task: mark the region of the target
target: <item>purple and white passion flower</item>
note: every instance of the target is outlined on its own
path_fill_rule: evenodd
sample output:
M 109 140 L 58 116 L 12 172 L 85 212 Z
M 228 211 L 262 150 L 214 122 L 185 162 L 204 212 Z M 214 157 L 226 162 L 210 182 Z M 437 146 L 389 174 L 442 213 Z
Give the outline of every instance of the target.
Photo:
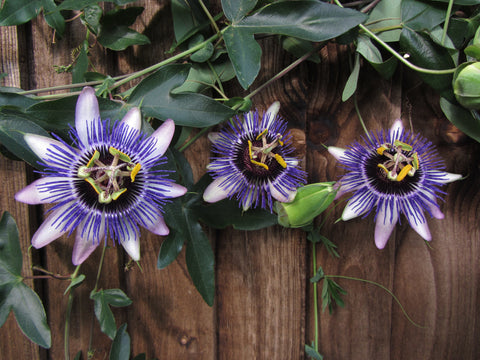
M 71 129 L 71 136 L 76 147 L 71 146 L 59 138 L 54 139 L 27 133 L 24 138 L 32 150 L 40 159 L 43 166 L 42 177 L 15 194 L 16 200 L 29 204 L 55 203 L 48 216 L 30 240 L 35 248 L 41 248 L 65 234 L 69 234 L 76 228 L 76 236 L 73 250 L 72 261 L 74 265 L 80 265 L 107 236 L 120 243 L 133 260 L 139 260 L 140 256 L 139 225 L 158 235 L 165 235 L 169 232 L 162 215 L 162 206 L 171 198 L 182 196 L 187 190 L 166 177 L 167 171 L 157 169 L 158 165 L 166 162 L 165 154 L 174 133 L 174 124 L 172 120 L 166 120 L 149 138 L 141 132 L 141 114 L 138 108 L 131 108 L 120 122 L 101 121 L 97 98 L 93 89 L 87 86 L 81 93 L 77 101 L 75 113 L 75 129 Z
M 347 192 L 353 193 L 344 210 L 341 218 L 345 221 L 360 216 L 366 216 L 376 207 L 375 223 L 375 244 L 380 249 L 384 248 L 396 224 L 400 219 L 400 214 L 404 214 L 410 225 L 424 240 L 431 241 L 431 234 L 424 213 L 425 211 L 433 217 L 441 220 L 444 216 L 437 203 L 440 194 L 444 194 L 438 189 L 441 185 L 461 179 L 461 175 L 444 172 L 444 166 L 431 142 L 417 134 L 413 134 L 404 130 L 401 120 L 396 120 L 389 132 L 372 133 L 362 144 L 356 142 L 347 149 L 343 149 L 336 147 L 329 147 L 328 151 L 340 162 L 347 172 L 339 181 L 340 187 L 337 197 Z
M 287 129 L 287 123 L 278 116 L 279 102 L 274 102 L 262 117 L 257 111 L 245 113 L 243 119 L 236 117 L 218 133 L 210 133 L 209 138 L 213 144 L 213 152 L 216 156 L 212 157 L 211 162 L 207 167 L 214 180 L 206 189 L 204 193 L 204 201 L 213 203 L 228 198 L 235 198 L 244 210 L 259 206 L 272 211 L 272 204 L 274 199 L 283 202 L 289 202 L 293 200 L 297 189 L 305 180 L 305 172 L 300 169 L 298 160 L 291 156 L 294 149 L 291 143 L 291 137 Z

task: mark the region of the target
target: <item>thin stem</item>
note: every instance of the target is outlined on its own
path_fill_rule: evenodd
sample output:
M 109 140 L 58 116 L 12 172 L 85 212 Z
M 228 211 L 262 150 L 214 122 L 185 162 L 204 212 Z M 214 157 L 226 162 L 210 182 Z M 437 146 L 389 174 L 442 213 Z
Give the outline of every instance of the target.
M 211 23 L 217 34 L 220 33 L 220 30 L 217 25 L 215 21 L 210 13 L 208 9 L 204 4 L 202 0 L 199 0 L 199 3 L 206 15 Z
M 70 84 L 66 85 L 56 86 L 44 88 L 18 92 L 17 94 L 23 95 L 36 94 L 43 92 L 55 91 L 64 90 L 81 87 L 88 86 L 92 86 L 97 85 L 103 83 L 103 81 L 99 80 L 101 81 L 92 81 L 80 83 Z M 115 80 L 120 80 L 130 75 L 127 74 L 125 75 L 118 76 L 113 78 Z M 67 94 L 71 96 L 71 93 Z
M 211 129 L 211 127 L 206 127 L 202 129 L 186 143 L 178 149 L 181 153 L 182 152 L 188 148 L 191 145 L 205 133 Z
M 448 4 L 444 27 L 441 40 L 441 44 L 444 45 L 446 37 L 450 19 L 451 14 L 454 0 L 450 0 Z
M 399 300 L 393 293 L 393 292 L 384 286 L 376 282 L 370 280 L 340 275 L 325 275 L 325 278 L 335 278 L 351 280 L 358 281 L 366 283 L 377 286 L 387 292 L 394 300 L 397 303 L 401 310 L 404 315 L 410 323 L 417 327 L 422 328 L 428 328 L 425 326 L 423 326 L 413 321 L 404 308 Z
M 67 305 L 65 322 L 64 337 L 64 348 L 65 360 L 69 360 L 69 339 L 70 321 L 75 289 L 73 288 L 72 287 L 69 293 Z M 75 270 L 71 276 L 71 280 L 73 281 L 77 276 L 80 268 L 79 264 L 75 269 Z
M 313 285 L 314 307 L 314 312 L 315 332 L 314 345 L 315 351 L 319 352 L 318 351 L 319 334 L 318 329 L 318 295 L 317 282 L 314 282 Z M 312 258 L 313 274 L 315 277 L 317 269 L 316 260 L 316 243 L 312 241 Z
M 367 137 L 370 141 L 372 140 L 370 134 L 367 129 L 360 111 L 357 100 L 357 96 L 356 91 L 353 96 L 354 107 L 362 127 Z
M 106 249 L 107 248 L 104 244 L 98 268 L 97 273 L 95 284 L 93 289 L 92 292 L 93 293 L 97 291 L 101 273 L 103 266 Z M 92 315 L 90 330 L 90 335 L 88 349 L 88 354 L 90 354 L 92 349 L 93 337 L 93 330 L 95 318 L 94 312 Z
M 324 45 L 325 44 L 321 43 L 316 46 L 310 51 L 292 63 L 277 74 L 273 77 L 264 83 L 245 97 L 245 99 L 249 99 L 271 84 L 285 75 L 290 71 L 307 59 Z
M 108 90 L 112 90 L 139 77 L 147 74 L 165 65 L 169 64 L 173 62 L 197 51 L 204 47 L 208 43 L 210 43 L 221 36 L 226 30 L 229 27 L 226 27 L 206 40 L 200 43 L 189 49 L 169 58 L 151 66 L 137 72 L 132 73 L 127 77 L 117 82 Z
M 359 28 L 385 48 L 389 52 L 401 62 L 408 67 L 418 72 L 429 74 L 443 75 L 444 74 L 451 74 L 455 72 L 457 68 L 445 69 L 437 70 L 420 67 L 411 63 L 407 60 L 401 55 L 392 48 L 385 42 L 377 36 L 365 26 L 362 24 L 358 24 Z M 338 0 L 334 0 L 338 6 L 343 7 L 343 6 Z

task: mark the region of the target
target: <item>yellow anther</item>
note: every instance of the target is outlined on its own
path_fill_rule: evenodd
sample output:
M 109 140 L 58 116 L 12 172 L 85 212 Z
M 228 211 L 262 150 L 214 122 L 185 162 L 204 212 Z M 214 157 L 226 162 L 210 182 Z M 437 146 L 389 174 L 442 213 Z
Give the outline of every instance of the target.
M 117 190 L 119 191 L 113 192 L 111 196 L 113 200 L 117 200 L 120 196 L 121 195 L 127 191 L 127 189 L 125 188 L 121 189 Z
M 100 194 L 101 190 L 97 183 L 92 179 L 92 178 L 89 177 L 85 178 L 85 182 L 86 180 L 92 187 L 96 192 L 98 194 Z
M 415 170 L 419 169 L 419 161 L 417 152 L 414 152 L 413 157 L 413 167 Z
M 280 138 L 278 139 L 277 140 L 280 146 L 283 146 L 284 144 L 284 143 Z
M 389 172 L 387 168 L 382 164 L 378 164 L 377 166 L 383 170 L 384 170 L 387 175 Z
M 249 139 L 248 141 L 248 145 L 249 155 L 250 159 L 252 159 L 252 143 Z
M 402 181 L 412 168 L 412 165 L 408 164 L 404 167 L 403 167 L 398 175 L 396 180 L 398 181 Z
M 268 129 L 264 129 L 256 138 L 256 140 L 258 140 L 262 138 L 268 131 Z
M 387 150 L 387 147 L 383 146 L 379 146 L 381 147 L 377 148 L 377 154 L 379 155 L 383 155 L 384 151 Z
M 141 164 L 139 163 L 137 163 L 134 167 L 130 174 L 131 181 L 134 182 L 136 176 L 140 170 L 141 168 Z
M 91 158 L 88 162 L 86 166 L 88 167 L 86 168 L 91 168 L 94 164 L 95 161 L 99 159 L 100 155 L 100 154 L 96 149 L 95 151 Z
M 413 149 L 411 145 L 408 144 L 398 140 L 396 140 L 395 139 L 394 144 L 396 147 L 400 147 L 403 149 L 401 150 L 410 151 Z
M 278 154 L 274 154 L 275 160 L 284 168 L 288 167 L 287 166 L 287 163 L 285 161 L 282 157 L 282 156 Z
M 252 159 L 251 158 L 251 163 L 259 166 L 265 168 L 263 169 L 269 170 L 269 168 L 266 164 L 256 161 Z
M 109 147 L 109 153 L 114 156 L 117 155 L 118 155 L 119 159 L 125 162 L 130 163 L 131 161 L 130 157 L 126 154 L 117 149 L 116 149 L 113 147 Z

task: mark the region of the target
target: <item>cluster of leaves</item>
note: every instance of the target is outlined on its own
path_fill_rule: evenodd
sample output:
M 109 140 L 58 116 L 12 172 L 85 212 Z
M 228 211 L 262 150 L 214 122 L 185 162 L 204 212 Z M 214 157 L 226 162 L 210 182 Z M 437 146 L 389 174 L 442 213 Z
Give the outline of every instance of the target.
M 423 81 L 430 86 L 441 96 L 440 105 L 447 118 L 462 131 L 474 139 L 480 142 L 480 117 L 477 111 L 479 108 L 477 104 L 473 107 L 465 108 L 459 98 L 464 95 L 454 90 L 457 74 L 453 74 L 455 69 L 459 70 L 464 66 L 480 60 L 480 15 L 478 8 L 479 0 L 441 0 L 430 2 L 415 0 L 392 0 L 390 1 L 381 1 L 370 13 L 367 21 L 355 41 L 356 47 L 356 54 L 352 72 L 345 87 L 342 98 L 345 100 L 352 96 L 356 90 L 360 72 L 362 58 L 367 62 L 384 78 L 391 78 L 403 57 L 413 65 L 412 69 L 417 72 Z M 476 89 L 474 96 L 479 97 L 480 79 L 477 74 L 476 78 L 469 79 L 472 88 Z

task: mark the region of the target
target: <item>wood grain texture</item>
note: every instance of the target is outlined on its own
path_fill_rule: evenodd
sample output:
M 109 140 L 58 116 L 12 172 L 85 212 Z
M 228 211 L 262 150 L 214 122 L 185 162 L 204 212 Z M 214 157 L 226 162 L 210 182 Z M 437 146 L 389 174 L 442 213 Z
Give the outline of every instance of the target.
M 465 179 L 441 188 L 447 193 L 440 205 L 446 217 L 442 220 L 428 219 L 434 240 L 428 247 L 404 220 L 396 228 L 384 250 L 378 250 L 373 242 L 374 216 L 333 224 L 341 214 L 344 202 L 338 202 L 321 233 L 338 245 L 339 259 L 332 258 L 322 246 L 317 246 L 317 264 L 322 266 L 326 274 L 348 276 L 376 281 L 393 291 L 414 321 L 425 327 L 419 328 L 409 322 L 391 296 L 378 287 L 359 281 L 336 279 L 347 292 L 344 308 L 336 308 L 331 316 L 327 310 L 320 315 L 320 352 L 328 359 L 341 360 L 372 359 L 461 359 L 472 360 L 480 358 L 480 317 L 478 307 L 480 296 L 480 229 L 478 222 L 480 211 L 480 145 L 456 130 L 443 116 L 438 106 L 438 98 L 412 74 L 399 72 L 390 80 L 382 80 L 367 64 L 362 70 L 357 98 L 360 112 L 370 130 L 386 129 L 400 116 L 409 129 L 421 133 L 436 145 L 448 171 L 468 175 Z M 160 271 L 155 267 L 162 237 L 142 232 L 141 247 L 143 273 L 135 264 L 127 269 L 128 258 L 122 247 L 109 242 L 99 288 L 121 288 L 134 301 L 130 307 L 113 309 L 118 326 L 126 321 L 132 341 L 132 354 L 146 353 L 148 359 L 305 359 L 304 344 L 314 339 L 311 249 L 304 232 L 276 227 L 250 232 L 227 229 L 218 231 L 205 229 L 216 255 L 216 293 L 214 307 L 208 307 L 194 288 L 186 267 L 184 250 L 170 266 Z M 342 103 L 341 94 L 350 71 L 351 48 L 331 43 L 318 52 L 322 63 L 305 62 L 252 98 L 254 107 L 263 112 L 275 99 L 281 102 L 280 115 L 288 121 L 297 149 L 310 182 L 338 180 L 343 171 L 322 145 L 345 147 L 362 136 L 363 132 L 352 99 Z M 0 27 L 1 72 L 9 72 L 6 85 L 36 88 L 70 83 L 70 74 L 55 74 L 52 66 L 70 64 L 72 49 L 81 44 L 84 28 L 76 21 L 67 24 L 66 37 L 52 44 L 52 30 L 40 19 L 21 29 Z M 145 0 L 134 3 L 146 9 L 133 27 L 153 39 L 152 45 L 131 48 L 117 54 L 94 45 L 92 59 L 98 72 L 118 75 L 133 72 L 166 58 L 173 36 L 170 1 Z M 63 359 L 63 334 L 67 297 L 62 295 L 68 282 L 49 280 L 34 284 L 41 290 L 53 336 L 53 347 L 47 352 L 40 350 L 24 338 L 12 316 L 0 330 L 0 358 Z M 98 328 L 89 294 L 94 285 L 100 254 L 99 248 L 80 269 L 88 278 L 75 292 L 71 323 L 70 356 L 82 349 L 84 359 L 92 336 L 93 359 L 107 359 L 111 341 Z M 12 195 L 33 179 L 22 164 L 0 156 L 0 181 L 6 184 L 1 193 L 1 209 L 10 211 L 18 223 L 24 254 L 43 210 L 15 202 Z M 63 275 L 72 273 L 71 256 L 74 237 L 65 237 L 34 253 L 34 264 Z M 295 59 L 283 50 L 277 37 L 264 37 L 259 40 L 263 50 L 261 72 L 250 90 L 255 89 L 290 64 Z M 210 144 L 204 136 L 185 152 L 196 181 L 204 174 L 210 157 Z M 243 96 L 247 93 L 233 81 L 224 85 L 228 96 Z M 31 274 L 30 265 L 24 258 L 24 274 Z M 220 11 L 218 0 L 213 5 Z

